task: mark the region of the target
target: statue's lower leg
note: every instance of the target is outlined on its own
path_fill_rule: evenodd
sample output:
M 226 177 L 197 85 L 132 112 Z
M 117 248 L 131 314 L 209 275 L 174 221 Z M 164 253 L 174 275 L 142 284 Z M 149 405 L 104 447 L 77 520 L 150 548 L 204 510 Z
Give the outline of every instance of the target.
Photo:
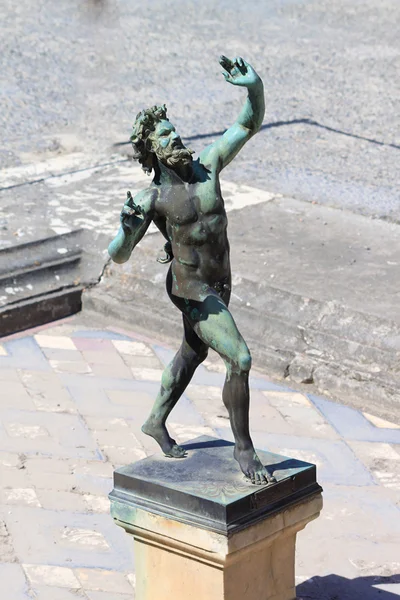
M 202 361 L 200 357 L 192 350 L 182 346 L 171 363 L 165 369 L 162 376 L 161 388 L 151 412 L 148 418 L 142 427 L 142 431 L 155 439 L 166 456 L 174 458 L 183 458 L 187 455 L 185 449 L 178 445 L 176 442 L 169 434 L 165 424 L 170 413 L 183 393 L 190 381 L 197 367 Z
M 255 484 L 260 485 L 267 483 L 276 481 L 272 474 L 268 470 L 261 462 L 255 450 L 250 436 L 249 427 L 249 386 L 248 382 L 249 372 L 245 371 L 232 372 L 232 367 L 228 366 L 228 372 L 223 391 L 223 401 L 229 413 L 231 426 L 235 441 L 234 456 L 238 462 L 243 473 L 249 479 Z

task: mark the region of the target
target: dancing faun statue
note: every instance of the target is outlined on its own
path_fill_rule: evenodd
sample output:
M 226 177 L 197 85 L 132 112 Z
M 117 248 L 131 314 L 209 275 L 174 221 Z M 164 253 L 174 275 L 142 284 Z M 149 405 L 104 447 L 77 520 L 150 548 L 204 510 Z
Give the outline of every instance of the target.
M 235 441 L 234 456 L 245 476 L 255 484 L 264 484 L 275 480 L 262 464 L 254 448 L 249 431 L 249 373 L 251 366 L 251 356 L 245 341 L 240 333 L 228 307 L 231 293 L 231 276 L 229 244 L 227 234 L 227 218 L 221 193 L 219 178 L 221 172 L 260 128 L 265 110 L 263 83 L 253 68 L 240 57 L 232 60 L 222 56 L 220 61 L 225 79 L 230 84 L 247 88 L 247 98 L 235 123 L 218 139 L 202 151 L 197 159 L 192 158 L 193 152 L 185 146 L 168 117 L 165 105 L 141 111 L 136 118 L 131 139 L 136 157 L 146 172 L 154 174 L 151 184 L 133 198 L 129 192 L 121 214 L 119 232 L 108 248 L 110 255 L 117 264 L 126 261 L 153 221 L 166 239 L 164 262 L 171 262 L 166 281 L 167 291 L 172 302 L 182 312 L 184 333 L 181 347 L 162 375 L 161 387 L 153 408 L 141 430 L 156 440 L 167 457 L 184 458 L 187 452 L 170 437 L 166 427 L 166 419 L 189 383 L 196 369 L 205 358 L 210 347 L 220 355 L 226 366 L 226 378 L 222 393 L 223 401 L 228 411 Z

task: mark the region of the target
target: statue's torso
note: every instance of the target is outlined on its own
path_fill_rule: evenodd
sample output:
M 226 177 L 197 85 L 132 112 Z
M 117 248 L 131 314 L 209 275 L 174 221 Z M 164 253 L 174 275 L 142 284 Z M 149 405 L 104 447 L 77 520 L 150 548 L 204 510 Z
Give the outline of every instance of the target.
M 213 169 L 206 170 L 197 160 L 194 164 L 194 176 L 190 183 L 185 183 L 170 169 L 158 187 L 158 196 L 155 207 L 158 218 L 165 220 L 165 227 L 172 244 L 174 259 L 172 266 L 173 284 L 172 293 L 178 296 L 201 301 L 211 289 L 222 295 L 230 286 L 229 244 L 227 237 L 227 219 L 217 173 Z

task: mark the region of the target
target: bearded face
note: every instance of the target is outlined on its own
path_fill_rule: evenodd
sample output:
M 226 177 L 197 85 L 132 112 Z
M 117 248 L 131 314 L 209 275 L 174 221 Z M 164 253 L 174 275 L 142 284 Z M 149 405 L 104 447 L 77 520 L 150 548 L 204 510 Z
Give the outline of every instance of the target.
M 158 123 L 154 132 L 149 137 L 152 151 L 156 154 L 158 160 L 167 166 L 171 168 L 179 166 L 186 166 L 191 164 L 193 151 L 184 146 L 179 136 L 176 132 L 174 126 L 167 120 L 163 120 Z
M 185 166 L 191 164 L 192 160 L 192 151 L 182 145 L 181 149 L 180 147 L 173 148 L 163 149 L 159 147 L 155 152 L 158 159 L 163 163 L 172 168 L 179 165 L 183 165 Z

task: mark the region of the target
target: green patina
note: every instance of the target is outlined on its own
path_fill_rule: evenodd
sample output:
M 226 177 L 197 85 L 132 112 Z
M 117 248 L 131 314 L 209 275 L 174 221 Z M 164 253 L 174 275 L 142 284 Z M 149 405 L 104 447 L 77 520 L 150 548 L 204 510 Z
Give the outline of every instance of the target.
M 121 214 L 119 232 L 108 248 L 114 262 L 121 263 L 126 262 L 153 220 L 166 239 L 165 256 L 157 260 L 162 263 L 171 262 L 167 280 L 167 289 L 170 299 L 183 314 L 184 336 L 180 350 L 164 372 L 161 389 L 151 413 L 142 430 L 155 438 L 166 455 L 178 458 L 185 456 L 185 451 L 170 437 L 165 425 L 166 419 L 186 388 L 199 364 L 206 358 L 208 349 L 212 348 L 221 356 L 227 367 L 227 376 L 222 396 L 228 411 L 236 444 L 234 454 L 246 476 L 254 483 L 261 484 L 272 479 L 256 455 L 249 431 L 249 391 L 248 380 L 251 363 L 249 350 L 234 321 L 228 307 L 231 293 L 231 276 L 226 214 L 219 181 L 220 173 L 261 127 L 265 109 L 263 83 L 253 68 L 240 57 L 231 60 L 223 56 L 220 60 L 227 83 L 247 89 L 247 97 L 236 121 L 222 136 L 203 150 L 197 159 L 192 158 L 193 152 L 184 146 L 172 123 L 168 120 L 166 106 L 157 106 L 141 111 L 136 117 L 131 138 L 136 158 L 148 174 L 153 173 L 153 179 L 149 187 L 132 198 L 129 192 Z

